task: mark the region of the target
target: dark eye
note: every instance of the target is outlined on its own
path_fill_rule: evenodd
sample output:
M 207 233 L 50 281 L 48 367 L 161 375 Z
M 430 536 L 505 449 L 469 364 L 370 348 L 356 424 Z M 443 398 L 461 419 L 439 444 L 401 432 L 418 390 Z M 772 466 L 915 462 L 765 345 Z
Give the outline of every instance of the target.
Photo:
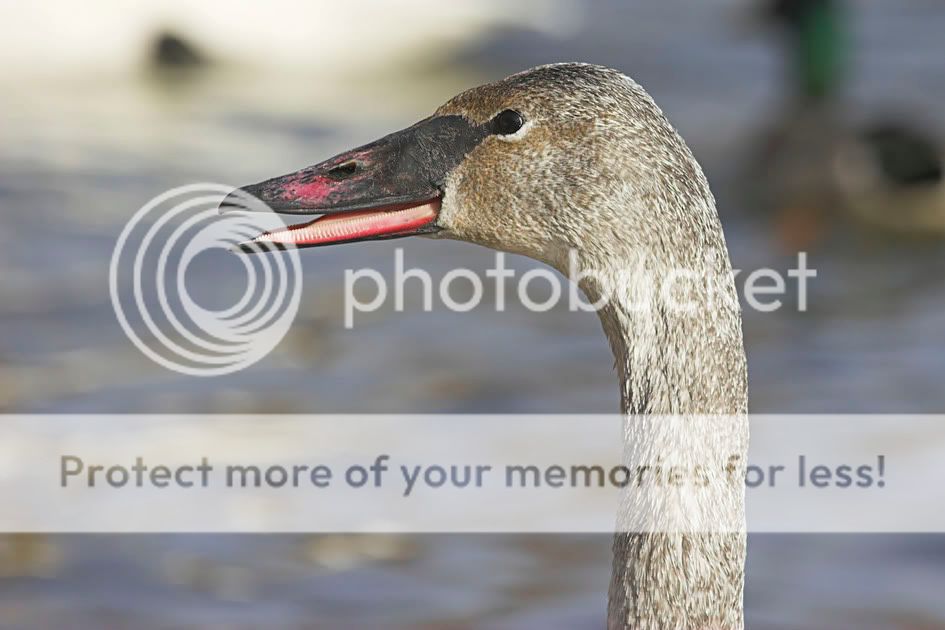
M 524 124 L 524 120 L 520 113 L 513 110 L 504 110 L 495 116 L 492 122 L 494 134 L 507 135 L 513 134 L 519 130 Z

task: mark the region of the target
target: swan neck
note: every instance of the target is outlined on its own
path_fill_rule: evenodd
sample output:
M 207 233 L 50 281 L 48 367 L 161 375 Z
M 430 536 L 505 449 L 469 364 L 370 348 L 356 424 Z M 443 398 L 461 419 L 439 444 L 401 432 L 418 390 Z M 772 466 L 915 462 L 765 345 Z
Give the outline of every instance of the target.
M 612 347 L 620 383 L 621 407 L 628 420 L 625 449 L 652 452 L 664 447 L 657 443 L 640 444 L 641 436 L 632 432 L 633 415 L 725 414 L 739 417 L 720 434 L 709 432 L 714 425 L 696 421 L 687 426 L 687 433 L 673 438 L 674 448 L 681 448 L 696 461 L 711 456 L 701 445 L 713 443 L 726 451 L 747 457 L 747 403 L 746 370 L 738 308 L 713 308 L 699 297 L 702 290 L 695 290 L 697 307 L 692 314 L 679 315 L 660 307 L 642 311 L 624 295 L 600 311 L 601 322 Z M 695 507 L 714 523 L 735 523 L 735 533 L 661 533 L 657 524 L 638 533 L 616 533 L 614 540 L 614 561 L 610 590 L 608 628 L 670 628 L 679 629 L 712 628 L 739 630 L 743 628 L 743 582 L 745 551 L 743 487 L 735 486 L 721 490 L 721 498 Z M 617 522 L 638 522 L 639 515 L 620 514 Z M 657 512 L 652 517 L 655 524 L 665 516 Z M 734 286 L 724 291 L 734 296 Z M 723 271 L 729 269 L 726 255 Z

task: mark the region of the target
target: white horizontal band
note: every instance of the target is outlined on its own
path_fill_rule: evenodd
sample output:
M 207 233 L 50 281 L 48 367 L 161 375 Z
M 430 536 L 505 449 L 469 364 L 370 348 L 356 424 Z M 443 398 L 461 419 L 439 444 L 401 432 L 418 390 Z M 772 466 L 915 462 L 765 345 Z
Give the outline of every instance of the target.
M 938 456 L 945 441 L 945 416 L 850 415 L 750 416 L 751 448 L 747 463 L 741 459 L 737 437 L 744 418 L 492 415 L 243 415 L 0 415 L 0 532 L 465 532 L 742 531 L 744 526 L 738 508 L 741 492 L 746 496 L 748 532 L 945 532 L 945 462 Z

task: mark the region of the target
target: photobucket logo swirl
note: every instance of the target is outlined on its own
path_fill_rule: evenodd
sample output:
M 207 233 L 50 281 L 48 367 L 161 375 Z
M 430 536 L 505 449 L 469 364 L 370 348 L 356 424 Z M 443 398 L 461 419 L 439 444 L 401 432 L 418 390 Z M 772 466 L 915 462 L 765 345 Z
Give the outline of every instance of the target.
M 192 376 L 213 376 L 236 372 L 258 361 L 272 351 L 287 332 L 297 312 L 302 288 L 299 252 L 291 249 L 279 255 L 235 255 L 227 251 L 267 230 L 285 227 L 281 219 L 258 199 L 227 186 L 205 183 L 174 188 L 151 200 L 132 217 L 118 238 L 110 263 L 110 295 L 117 318 L 129 339 L 148 357 L 166 368 Z M 234 264 L 237 259 L 245 269 L 246 285 L 239 299 L 219 309 L 198 304 L 187 289 L 188 268 L 195 267 L 196 281 L 205 300 L 221 302 L 221 294 L 229 293 L 238 274 L 222 276 L 218 267 Z M 223 198 L 233 210 L 221 215 L 218 209 Z M 193 265 L 204 256 L 211 265 Z M 268 246 L 262 243 L 252 246 L 264 251 Z

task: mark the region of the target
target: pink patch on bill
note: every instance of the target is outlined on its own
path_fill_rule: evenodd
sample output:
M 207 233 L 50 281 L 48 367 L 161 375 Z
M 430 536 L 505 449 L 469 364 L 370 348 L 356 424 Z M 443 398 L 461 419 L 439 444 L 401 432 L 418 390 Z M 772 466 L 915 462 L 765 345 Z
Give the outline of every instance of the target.
M 285 186 L 279 196 L 282 201 L 288 201 L 301 202 L 306 204 L 310 204 L 314 207 L 318 207 L 333 189 L 336 188 L 336 183 L 319 177 L 308 183 L 290 183 Z

